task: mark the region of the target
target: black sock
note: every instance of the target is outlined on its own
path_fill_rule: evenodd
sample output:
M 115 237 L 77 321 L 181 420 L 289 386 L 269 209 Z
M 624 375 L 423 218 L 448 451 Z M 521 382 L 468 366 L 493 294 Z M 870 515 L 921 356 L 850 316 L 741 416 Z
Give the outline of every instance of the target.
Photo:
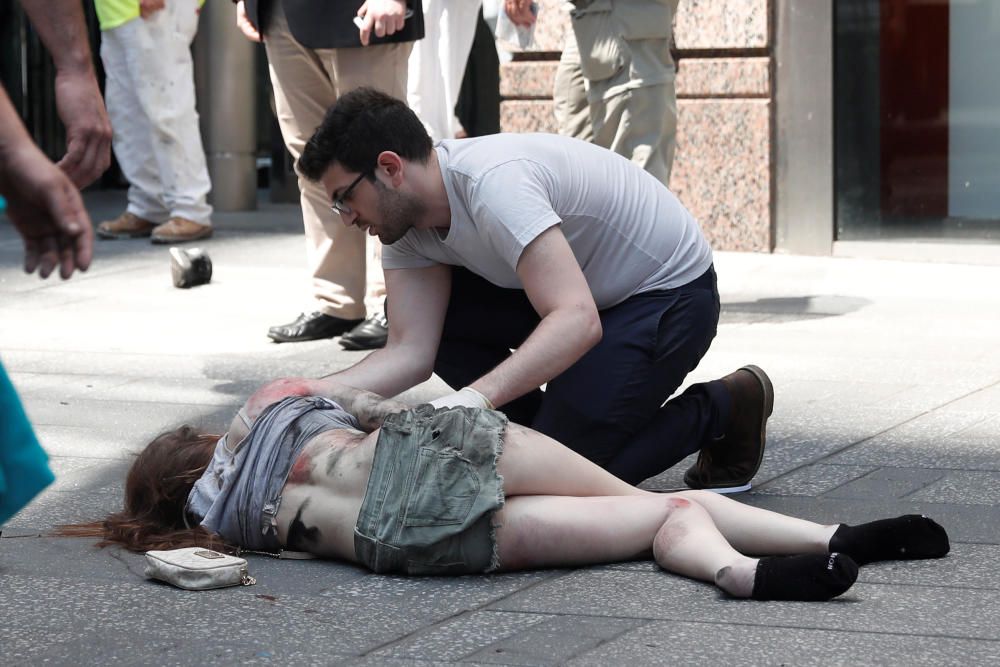
M 849 589 L 857 579 L 858 565 L 846 554 L 833 553 L 826 555 L 804 555 L 765 557 L 758 561 L 751 598 L 757 600 L 823 601 L 836 597 Z
M 899 517 L 875 521 L 855 526 L 841 524 L 831 539 L 829 545 L 830 552 L 847 553 L 860 565 L 883 560 L 897 560 L 939 558 L 947 554 L 950 548 L 949 540 L 945 529 L 930 518 L 920 515 L 907 515 Z

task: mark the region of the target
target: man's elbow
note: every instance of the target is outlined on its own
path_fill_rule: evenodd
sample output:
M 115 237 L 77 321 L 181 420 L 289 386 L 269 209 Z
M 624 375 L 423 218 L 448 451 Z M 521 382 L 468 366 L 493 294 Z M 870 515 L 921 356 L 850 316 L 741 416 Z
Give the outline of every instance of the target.
M 434 370 L 433 363 L 423 363 L 415 366 L 411 370 L 411 379 L 410 386 L 414 386 L 430 379 Z
M 588 308 L 583 315 L 583 321 L 581 327 L 581 333 L 582 339 L 586 342 L 588 350 L 598 344 L 601 340 L 603 336 L 603 329 L 599 314 L 596 308 Z
M 397 361 L 400 375 L 406 377 L 407 385 L 411 387 L 430 379 L 433 373 L 436 356 L 436 350 L 426 349 L 422 346 L 411 345 L 404 343 L 394 344 L 391 340 L 384 350 L 388 354 L 392 354 Z

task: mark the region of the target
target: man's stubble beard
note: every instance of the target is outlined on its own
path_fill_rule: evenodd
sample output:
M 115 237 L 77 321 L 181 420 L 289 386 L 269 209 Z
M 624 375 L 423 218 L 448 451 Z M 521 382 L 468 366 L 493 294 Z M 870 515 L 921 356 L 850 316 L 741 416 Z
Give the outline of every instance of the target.
M 399 240 L 426 214 L 427 208 L 425 204 L 413 194 L 399 192 L 388 188 L 379 182 L 378 186 L 377 208 L 381 222 L 378 237 L 383 244 L 389 245 Z

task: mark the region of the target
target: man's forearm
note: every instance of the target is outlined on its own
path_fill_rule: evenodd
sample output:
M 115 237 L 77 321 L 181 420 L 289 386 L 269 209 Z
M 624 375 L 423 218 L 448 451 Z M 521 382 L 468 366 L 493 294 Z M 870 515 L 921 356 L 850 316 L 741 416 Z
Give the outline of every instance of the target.
M 559 313 L 555 312 L 543 318 L 539 325 L 515 352 L 490 372 L 469 385 L 484 396 L 498 408 L 552 380 L 576 362 L 601 339 L 600 320 L 589 317 L 586 313 Z
M 0 87 L 0 158 L 29 139 L 28 135 L 20 118 L 4 89 Z M 0 161 L 1 170 L 5 161 Z
M 22 6 L 43 43 L 51 55 L 58 71 L 65 73 L 93 73 L 91 54 L 81 0 L 20 0 Z
M 381 426 L 383 421 L 389 415 L 412 407 L 404 403 L 388 399 L 368 391 L 357 389 L 341 384 L 330 378 L 314 380 L 314 392 L 335 401 L 349 413 L 355 416 L 362 425 L 363 430 L 370 432 Z
M 394 396 L 416 385 L 430 377 L 432 370 L 419 362 L 420 353 L 409 349 L 404 345 L 395 345 L 391 342 L 387 347 L 374 351 L 355 365 L 326 377 L 339 384 L 366 390 L 382 396 Z

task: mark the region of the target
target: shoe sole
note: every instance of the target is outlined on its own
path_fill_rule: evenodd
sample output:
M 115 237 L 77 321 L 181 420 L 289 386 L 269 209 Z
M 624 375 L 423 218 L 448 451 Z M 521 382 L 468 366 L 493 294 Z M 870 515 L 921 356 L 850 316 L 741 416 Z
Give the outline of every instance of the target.
M 346 339 L 342 337 L 339 343 L 343 349 L 350 351 L 354 351 L 375 349 L 379 349 L 385 347 L 387 341 L 383 341 L 377 345 L 366 343 L 358 342 L 352 339 Z
M 336 334 L 332 334 L 328 336 L 308 337 L 292 337 L 271 333 L 269 331 L 268 336 L 273 342 L 279 343 L 300 342 L 305 342 L 328 339 L 336 336 Z
M 764 460 L 764 450 L 767 446 L 767 421 L 774 409 L 774 387 L 770 379 L 761 367 L 750 364 L 741 369 L 752 373 L 757 380 L 764 391 L 764 413 L 760 420 L 760 451 L 757 455 L 757 464 L 753 466 L 753 471 L 747 480 L 746 485 L 749 490 L 750 482 L 760 469 L 760 465 Z
M 764 452 L 766 448 L 766 422 L 773 412 L 774 394 L 773 384 L 764 370 L 754 365 L 746 365 L 737 370 L 744 370 L 752 373 L 761 385 L 763 394 L 764 406 L 760 427 L 760 440 L 761 444 L 757 460 L 750 475 L 745 482 L 731 480 L 719 485 L 694 486 L 689 483 L 687 473 L 684 480 L 690 488 L 711 491 L 722 494 L 738 493 L 750 490 L 752 478 L 756 475 L 762 463 Z
M 327 335 L 307 337 L 291 337 L 281 334 L 269 331 L 267 335 L 273 341 L 277 343 L 300 342 L 304 342 L 331 339 L 341 335 L 338 331 Z
M 102 239 L 109 240 L 122 240 L 143 238 L 147 238 L 151 236 L 151 231 L 141 232 L 110 232 L 102 230 L 99 227 L 96 231 L 97 236 Z
M 752 484 L 748 482 L 748 483 L 739 486 L 717 487 L 702 487 L 700 490 L 710 491 L 722 495 L 734 494 L 748 491 L 752 488 Z
M 152 244 L 166 244 L 183 243 L 210 238 L 213 234 L 211 229 L 206 232 L 182 238 L 173 238 L 159 237 L 150 235 Z

